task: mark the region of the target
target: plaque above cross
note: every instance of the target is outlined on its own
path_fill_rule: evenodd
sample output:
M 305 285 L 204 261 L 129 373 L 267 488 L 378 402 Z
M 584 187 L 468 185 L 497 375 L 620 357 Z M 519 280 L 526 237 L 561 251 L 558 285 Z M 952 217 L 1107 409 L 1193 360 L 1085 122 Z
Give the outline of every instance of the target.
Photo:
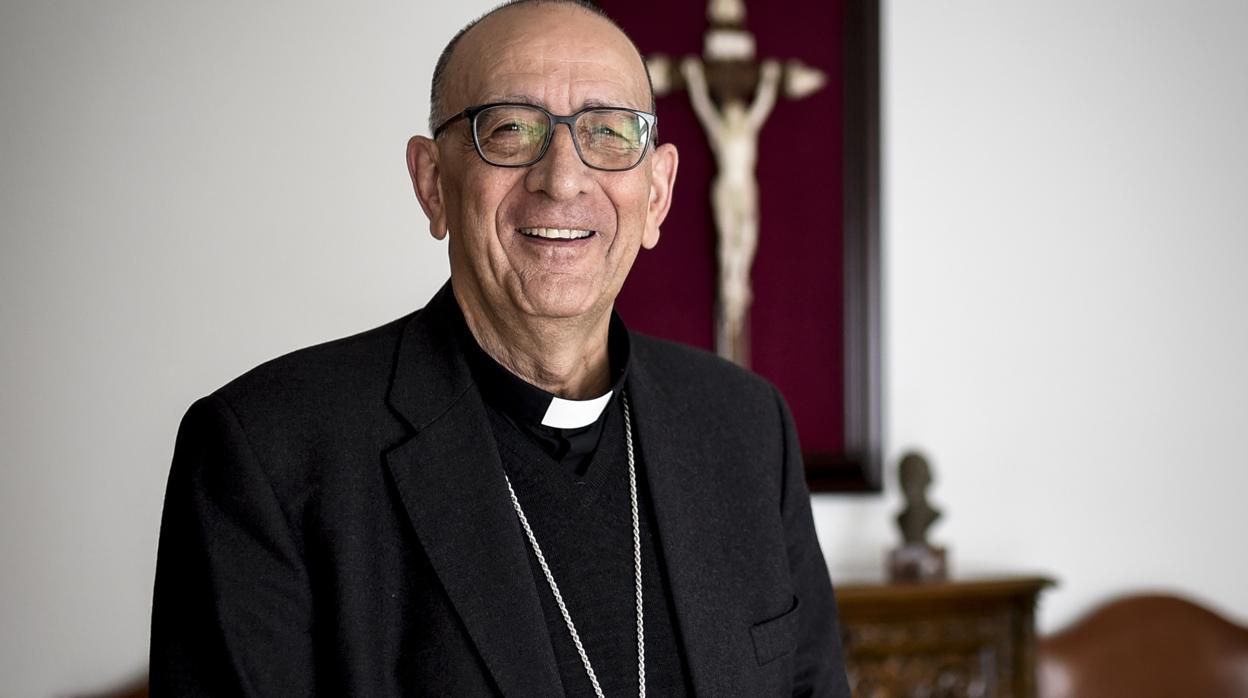
M 749 366 L 749 330 L 748 313 L 752 298 L 750 271 L 759 241 L 758 181 L 755 173 L 759 131 L 781 95 L 793 100 L 815 93 L 826 84 L 826 74 L 797 60 L 756 59 L 755 39 L 745 26 L 745 0 L 709 0 L 708 11 L 709 26 L 705 34 L 702 57 L 686 56 L 677 63 L 663 53 L 654 53 L 645 58 L 657 96 L 685 90 L 708 139 L 718 167 L 712 186 L 711 201 L 717 235 L 718 282 L 715 324 L 716 352 L 742 366 Z

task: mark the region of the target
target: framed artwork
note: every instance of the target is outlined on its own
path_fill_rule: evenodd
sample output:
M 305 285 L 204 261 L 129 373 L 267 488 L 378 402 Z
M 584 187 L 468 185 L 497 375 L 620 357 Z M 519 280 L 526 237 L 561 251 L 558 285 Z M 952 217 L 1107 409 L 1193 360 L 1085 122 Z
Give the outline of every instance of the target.
M 708 136 L 706 108 L 697 113 L 685 63 L 701 63 L 713 111 L 727 115 L 732 88 L 746 110 L 762 96 L 766 62 L 781 65 L 781 88 L 754 137 L 757 235 L 749 276 L 751 300 L 744 318 L 742 363 L 777 385 L 791 408 L 801 440 L 809 485 L 814 491 L 879 492 L 881 485 L 880 249 L 879 232 L 879 0 L 708 0 L 673 3 L 657 0 L 600 0 L 599 4 L 631 35 L 647 59 L 658 93 L 659 141 L 676 143 L 681 156 L 674 202 L 657 248 L 641 252 L 616 306 L 631 329 L 724 353 L 724 285 L 717 253 L 723 214 L 712 203 L 725 157 Z

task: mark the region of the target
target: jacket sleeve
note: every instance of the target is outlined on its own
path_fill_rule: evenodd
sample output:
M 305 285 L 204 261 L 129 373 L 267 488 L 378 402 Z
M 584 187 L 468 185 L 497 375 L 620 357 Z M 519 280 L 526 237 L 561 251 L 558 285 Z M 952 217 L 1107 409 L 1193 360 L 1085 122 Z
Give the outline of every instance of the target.
M 311 598 L 307 573 L 294 535 L 271 484 L 250 446 L 237 416 L 223 398 L 211 395 L 192 405 L 179 429 L 163 510 L 153 602 L 150 675 L 152 696 L 310 696 L 314 687 L 311 626 Z
M 784 466 L 781 499 L 781 510 L 785 531 L 790 572 L 798 602 L 798 634 L 795 655 L 794 696 L 850 698 L 839 631 L 837 607 L 825 560 L 816 535 L 800 446 L 792 416 L 782 397 L 776 392 L 784 433 Z

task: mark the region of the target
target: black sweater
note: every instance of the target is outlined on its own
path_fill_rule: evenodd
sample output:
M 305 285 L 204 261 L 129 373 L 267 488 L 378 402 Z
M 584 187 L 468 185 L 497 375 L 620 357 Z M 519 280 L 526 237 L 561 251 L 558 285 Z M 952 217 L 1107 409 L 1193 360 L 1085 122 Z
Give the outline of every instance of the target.
M 502 463 L 528 519 L 565 602 L 605 696 L 637 695 L 637 651 L 632 528 L 622 405 L 618 394 L 604 413 L 602 437 L 581 478 L 562 465 L 495 407 L 488 407 Z M 639 497 L 645 631 L 647 692 L 654 696 L 677 696 L 690 694 L 672 606 L 660 560 L 641 462 L 636 466 Z M 593 689 L 543 573 L 531 549 L 529 558 L 566 695 L 593 696 Z

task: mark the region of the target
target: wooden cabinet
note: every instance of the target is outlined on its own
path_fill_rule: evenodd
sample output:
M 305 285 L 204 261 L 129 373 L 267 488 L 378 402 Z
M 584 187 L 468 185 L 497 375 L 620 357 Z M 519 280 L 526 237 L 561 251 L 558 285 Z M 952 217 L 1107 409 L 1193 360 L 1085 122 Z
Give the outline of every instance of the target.
M 1031 698 L 1036 695 L 1034 609 L 1039 592 L 1054 582 L 1044 577 L 1004 577 L 921 583 L 846 583 L 837 587 L 838 604 L 851 688 L 857 698 Z

